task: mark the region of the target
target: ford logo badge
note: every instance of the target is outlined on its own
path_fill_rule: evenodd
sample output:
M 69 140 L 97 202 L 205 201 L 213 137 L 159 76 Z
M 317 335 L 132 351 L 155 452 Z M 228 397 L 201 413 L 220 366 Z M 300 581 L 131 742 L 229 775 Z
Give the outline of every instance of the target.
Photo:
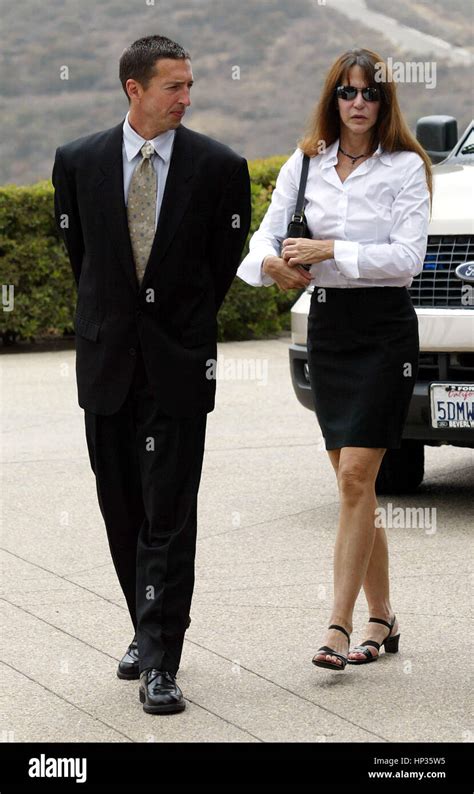
M 455 272 L 456 276 L 463 281 L 471 283 L 474 283 L 474 261 L 470 261 L 461 264 L 456 267 Z

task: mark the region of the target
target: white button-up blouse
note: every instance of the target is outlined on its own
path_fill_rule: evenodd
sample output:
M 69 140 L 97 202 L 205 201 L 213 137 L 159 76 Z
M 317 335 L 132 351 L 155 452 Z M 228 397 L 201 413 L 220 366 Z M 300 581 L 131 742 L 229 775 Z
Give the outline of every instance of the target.
M 334 239 L 334 257 L 311 265 L 312 285 L 324 287 L 410 286 L 414 277 L 421 272 L 426 251 L 429 216 L 429 197 L 423 160 L 417 153 L 408 151 L 386 152 L 379 145 L 377 151 L 359 166 L 342 183 L 335 169 L 339 138 L 322 153 L 310 159 L 305 196 L 305 214 L 312 239 Z M 251 238 L 248 253 L 236 273 L 241 279 L 254 286 L 270 285 L 275 282 L 261 268 L 263 260 L 267 255 L 281 256 L 281 243 L 286 238 L 287 227 L 295 208 L 303 157 L 302 151 L 298 147 L 280 170 L 269 208 L 259 228 Z

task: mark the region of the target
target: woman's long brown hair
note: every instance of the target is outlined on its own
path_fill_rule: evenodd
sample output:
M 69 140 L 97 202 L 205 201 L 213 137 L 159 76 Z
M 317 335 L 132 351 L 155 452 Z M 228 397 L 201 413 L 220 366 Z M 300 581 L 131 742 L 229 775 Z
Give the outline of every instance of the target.
M 376 52 L 366 49 L 351 49 L 340 56 L 331 67 L 327 75 L 321 96 L 311 118 L 307 132 L 298 143 L 303 152 L 311 157 L 321 153 L 321 145 L 330 146 L 340 135 L 340 121 L 335 90 L 338 85 L 347 85 L 349 71 L 352 66 L 360 66 L 368 86 L 379 87 L 381 99 L 377 121 L 373 130 L 371 143 L 374 150 L 379 142 L 384 150 L 391 153 L 402 150 L 417 152 L 424 162 L 427 185 L 432 203 L 433 185 L 430 158 L 411 132 L 402 114 L 398 101 L 395 84 L 391 78 L 390 71 L 382 58 Z M 376 69 L 381 71 L 382 80 L 375 80 Z

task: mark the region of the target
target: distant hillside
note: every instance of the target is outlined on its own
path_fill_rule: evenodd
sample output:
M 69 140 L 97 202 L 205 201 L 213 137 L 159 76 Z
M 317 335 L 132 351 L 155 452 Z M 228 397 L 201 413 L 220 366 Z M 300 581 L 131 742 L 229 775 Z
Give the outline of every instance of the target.
M 474 3 L 470 0 L 456 0 L 456 2 L 448 3 L 444 0 L 426 0 L 422 3 L 415 0 L 397 0 L 395 7 L 387 3 L 387 0 L 366 0 L 367 6 L 377 11 L 394 17 L 401 23 L 447 41 L 454 45 L 468 48 L 472 47 L 473 39 L 473 29 Z
M 18 4 L 2 1 L 3 46 L 0 106 L 3 125 L 1 148 L 0 182 L 30 183 L 50 176 L 55 147 L 73 138 L 117 124 L 129 109 L 118 78 L 118 60 L 123 49 L 136 38 L 156 32 L 173 37 L 191 51 L 196 82 L 192 94 L 193 106 L 186 116 L 185 124 L 224 141 L 249 158 L 291 152 L 317 99 L 327 68 L 340 53 L 354 46 L 366 46 L 394 59 L 404 58 L 389 41 L 365 28 L 363 23 L 349 22 L 328 5 L 320 5 L 314 0 L 157 0 L 153 6 L 142 0 L 27 0 Z M 443 66 L 443 60 L 437 60 L 437 87 L 433 90 L 410 84 L 398 86 L 402 107 L 412 129 L 419 116 L 434 113 L 448 113 L 456 116 L 462 130 L 472 115 L 469 92 L 459 87 L 473 85 L 470 70 Z M 461 25 L 464 0 L 447 3 L 430 0 L 429 23 L 439 35 L 452 33 L 458 43 L 467 44 L 469 25 Z M 412 4 L 406 1 L 385 5 L 384 13 L 406 15 Z M 69 67 L 69 80 L 60 80 L 60 68 L 65 65 Z M 241 80 L 232 80 L 232 66 L 240 66 Z

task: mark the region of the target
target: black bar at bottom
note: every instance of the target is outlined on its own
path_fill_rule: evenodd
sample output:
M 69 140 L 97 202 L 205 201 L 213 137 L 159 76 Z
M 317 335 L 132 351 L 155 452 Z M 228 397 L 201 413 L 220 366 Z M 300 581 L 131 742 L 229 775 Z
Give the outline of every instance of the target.
M 427 743 L 299 743 L 172 743 L 136 743 L 5 743 L 0 746 L 0 794 L 27 794 L 31 792 L 94 792 L 138 794 L 252 794 L 304 794 L 342 792 L 405 792 L 449 792 L 455 794 L 474 791 L 468 776 L 472 751 L 470 744 Z

